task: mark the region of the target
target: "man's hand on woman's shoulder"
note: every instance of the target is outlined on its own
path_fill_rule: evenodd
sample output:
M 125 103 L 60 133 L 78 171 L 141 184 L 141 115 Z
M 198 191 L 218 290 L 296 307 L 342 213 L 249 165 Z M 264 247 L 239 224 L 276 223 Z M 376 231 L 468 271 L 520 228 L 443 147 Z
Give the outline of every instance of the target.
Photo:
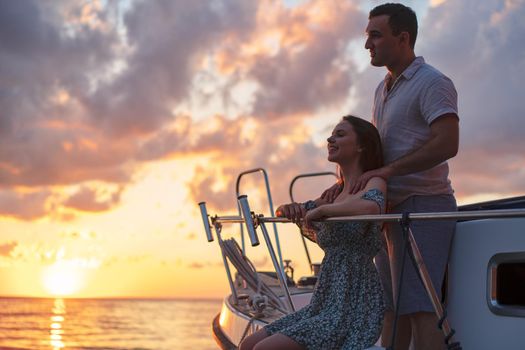
M 322 194 L 320 198 L 324 200 L 328 203 L 333 203 L 333 202 L 342 191 L 343 189 L 343 183 L 338 181 L 333 185 L 329 188 L 325 190 Z
M 392 176 L 392 171 L 390 167 L 386 166 L 384 167 L 368 171 L 362 174 L 352 185 L 350 189 L 350 194 L 354 194 L 364 189 L 368 185 L 370 181 L 374 181 L 372 185 L 376 182 L 382 180 L 386 185 L 386 181 Z

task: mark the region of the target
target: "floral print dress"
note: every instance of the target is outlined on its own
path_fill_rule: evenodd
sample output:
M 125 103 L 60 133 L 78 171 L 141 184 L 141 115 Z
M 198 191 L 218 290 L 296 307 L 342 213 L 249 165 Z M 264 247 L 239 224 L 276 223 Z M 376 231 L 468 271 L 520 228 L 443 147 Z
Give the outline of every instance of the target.
M 374 345 L 380 335 L 384 310 L 383 293 L 379 276 L 372 259 L 380 249 L 382 244 L 380 227 L 374 222 L 319 222 L 317 228 L 317 242 L 325 253 L 318 281 L 309 305 L 266 326 L 265 330 L 270 334 L 279 333 L 284 334 L 310 350 L 349 349 L 356 350 L 365 349 Z M 384 210 L 384 197 L 381 191 L 372 189 L 363 194 L 361 198 L 374 201 Z

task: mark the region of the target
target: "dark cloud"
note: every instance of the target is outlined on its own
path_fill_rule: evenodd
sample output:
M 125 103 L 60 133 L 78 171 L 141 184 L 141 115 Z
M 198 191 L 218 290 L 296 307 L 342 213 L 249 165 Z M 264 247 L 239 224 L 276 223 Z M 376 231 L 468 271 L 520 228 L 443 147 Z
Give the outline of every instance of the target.
M 173 1 L 159 0 L 139 2 L 125 15 L 124 22 L 127 33 L 127 43 L 130 47 L 131 53 L 127 61 L 127 68 L 118 78 L 99 88 L 90 98 L 89 104 L 95 119 L 102 124 L 103 128 L 115 134 L 133 134 L 154 132 L 165 123 L 173 119 L 172 110 L 178 102 L 187 97 L 192 85 L 192 77 L 199 69 L 200 60 L 215 46 L 219 44 L 222 36 L 228 36 L 230 32 L 249 32 L 256 12 L 256 3 L 240 1 L 217 1 L 213 2 L 191 1 Z
M 74 32 L 66 24 L 66 20 L 60 13 L 59 2 L 55 3 L 57 7 L 37 1 L 23 0 L 14 2 L 1 2 L 0 7 L 0 74 L 2 78 L 0 82 L 0 187 L 17 185 L 32 186 L 69 183 L 89 179 L 121 180 L 125 177 L 122 170 L 117 169 L 122 163 L 122 153 L 100 151 L 105 141 L 99 138 L 97 130 L 89 126 L 83 103 L 91 88 L 98 73 L 113 62 L 116 54 L 112 49 L 117 40 L 116 34 L 111 31 L 94 28 L 84 25 L 77 26 Z M 74 148 L 79 141 L 100 146 L 98 151 Z M 107 167 L 109 158 L 111 165 Z
M 142 144 L 155 137 L 165 124 L 175 120 L 171 110 L 188 95 L 195 72 L 201 69 L 200 61 L 216 45 L 220 44 L 220 37 L 235 33 L 241 36 L 250 31 L 256 11 L 256 3 L 240 1 L 195 2 L 191 1 L 158 1 L 134 2 L 120 22 L 118 15 L 121 10 L 118 4 L 110 3 L 104 8 L 96 8 L 95 3 L 72 1 L 40 2 L 31 0 L 0 3 L 0 114 L 0 188 L 23 186 L 38 187 L 52 185 L 71 185 L 93 180 L 122 184 L 128 183 L 139 162 L 164 155 L 162 150 L 149 150 L 146 160 L 139 150 Z M 17 217 L 34 217 L 43 211 L 28 216 L 26 210 L 22 214 L 11 213 Z M 169 141 L 175 145 L 184 139 L 178 137 Z M 16 208 L 24 208 L 25 204 L 20 203 Z M 29 197 L 18 196 L 19 201 Z

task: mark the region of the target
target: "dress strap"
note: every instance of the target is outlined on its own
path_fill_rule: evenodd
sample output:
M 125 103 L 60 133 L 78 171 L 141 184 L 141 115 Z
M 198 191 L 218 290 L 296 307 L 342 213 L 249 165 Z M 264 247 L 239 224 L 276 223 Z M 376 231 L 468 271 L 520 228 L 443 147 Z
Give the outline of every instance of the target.
M 374 188 L 372 188 L 365 192 L 361 197 L 361 199 L 370 200 L 376 202 L 379 208 L 381 214 L 382 213 L 384 212 L 385 204 L 385 200 L 384 195 L 381 190 Z

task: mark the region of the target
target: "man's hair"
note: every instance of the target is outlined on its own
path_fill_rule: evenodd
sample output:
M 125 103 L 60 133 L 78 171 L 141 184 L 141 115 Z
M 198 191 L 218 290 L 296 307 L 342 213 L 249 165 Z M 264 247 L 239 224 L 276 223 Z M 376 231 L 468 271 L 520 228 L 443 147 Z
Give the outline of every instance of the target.
M 360 158 L 360 165 L 363 172 L 364 172 L 382 167 L 384 164 L 381 140 L 379 133 L 375 126 L 371 123 L 365 120 L 352 115 L 346 115 L 341 119 L 353 125 L 353 129 L 357 136 L 358 145 L 363 149 Z
M 369 14 L 369 19 L 376 16 L 387 15 L 389 16 L 389 24 L 393 34 L 397 36 L 404 31 L 408 32 L 410 43 L 412 50 L 415 46 L 418 28 L 417 17 L 415 13 L 411 8 L 399 3 L 387 3 L 378 6 L 371 10 Z

